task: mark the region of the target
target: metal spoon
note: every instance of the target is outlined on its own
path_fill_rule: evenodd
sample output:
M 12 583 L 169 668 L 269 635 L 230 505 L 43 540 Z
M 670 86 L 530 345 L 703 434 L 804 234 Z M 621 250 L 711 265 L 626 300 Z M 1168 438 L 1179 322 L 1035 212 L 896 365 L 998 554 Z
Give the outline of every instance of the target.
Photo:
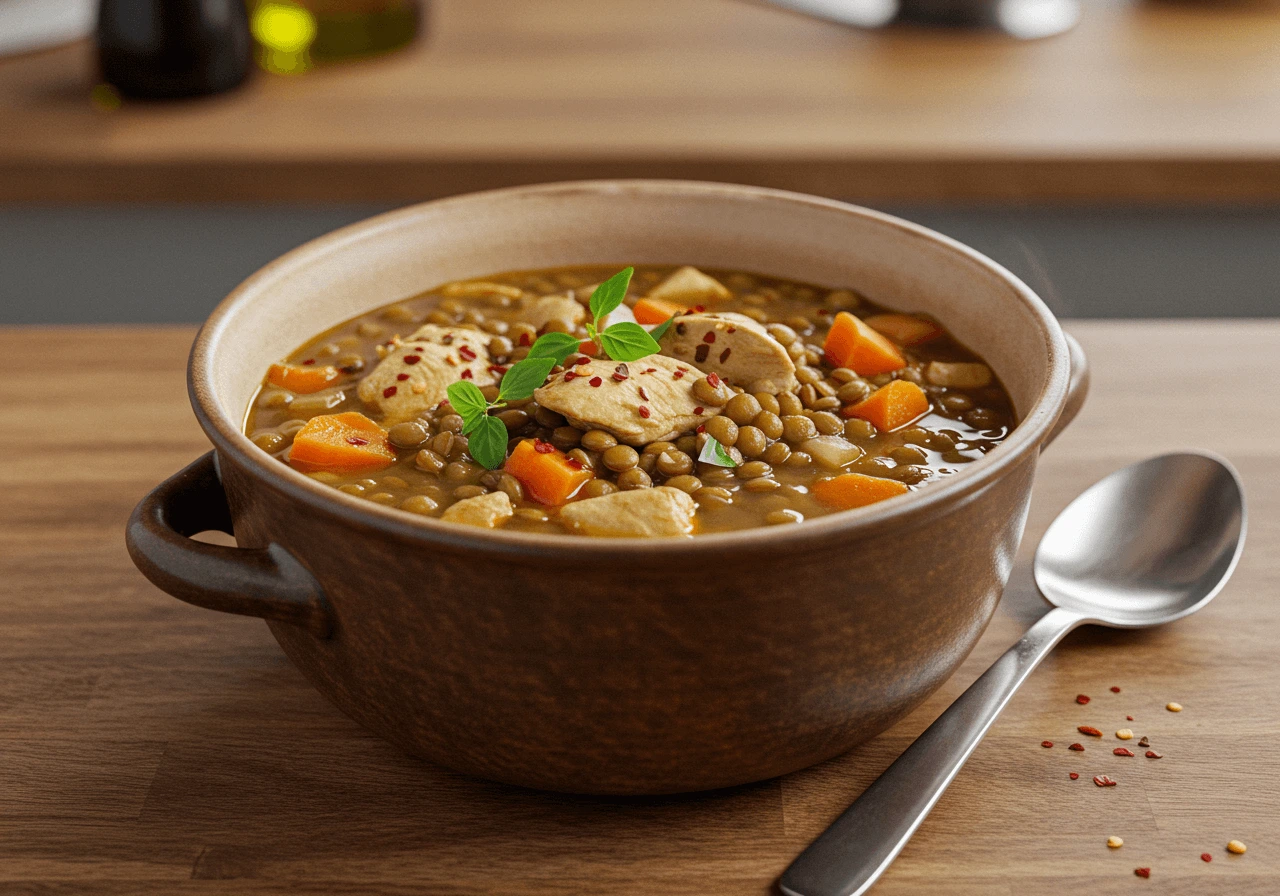
M 1053 609 L 1043 616 L 919 737 L 783 874 L 778 885 L 786 896 L 856 896 L 867 891 L 903 848 L 1023 681 L 1065 634 L 1086 623 L 1133 630 L 1174 621 L 1199 610 L 1219 592 L 1235 568 L 1243 547 L 1246 519 L 1242 487 L 1236 471 L 1224 460 L 1204 454 L 1179 453 L 1160 456 L 1111 473 L 1074 500 L 1053 522 L 1039 545 L 1034 562 L 1035 582 Z

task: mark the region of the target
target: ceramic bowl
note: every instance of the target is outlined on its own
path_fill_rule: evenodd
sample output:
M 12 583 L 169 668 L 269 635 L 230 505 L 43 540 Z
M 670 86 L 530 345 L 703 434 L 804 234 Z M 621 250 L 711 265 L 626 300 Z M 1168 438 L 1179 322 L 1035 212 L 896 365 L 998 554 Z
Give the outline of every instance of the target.
M 263 617 L 288 657 L 319 690 L 354 720 L 416 755 L 474 775 L 537 788 L 607 794 L 655 794 L 715 788 L 768 778 L 830 758 L 881 732 L 939 686 L 969 653 L 993 614 L 1021 538 L 1039 452 L 1078 408 L 1086 390 L 1085 361 L 1032 291 L 997 264 L 951 239 L 896 218 L 840 202 L 766 189 L 689 182 L 613 181 L 524 187 L 438 200 L 373 218 L 310 242 L 252 275 L 217 308 L 199 333 L 190 358 L 189 385 L 194 411 L 215 449 L 148 495 L 129 522 L 128 545 L 139 568 L 162 589 L 195 605 Z M 793 525 L 677 539 L 598 539 L 472 529 L 412 515 L 343 494 L 288 468 L 255 447 L 240 430 L 265 368 L 315 334 L 360 313 L 448 281 L 501 271 L 592 263 L 678 263 L 744 270 L 862 291 L 880 304 L 934 315 L 991 364 L 1011 394 L 1020 422 L 1006 442 L 962 472 L 906 497 Z M 186 537 L 211 528 L 234 533 L 239 548 L 210 545 Z

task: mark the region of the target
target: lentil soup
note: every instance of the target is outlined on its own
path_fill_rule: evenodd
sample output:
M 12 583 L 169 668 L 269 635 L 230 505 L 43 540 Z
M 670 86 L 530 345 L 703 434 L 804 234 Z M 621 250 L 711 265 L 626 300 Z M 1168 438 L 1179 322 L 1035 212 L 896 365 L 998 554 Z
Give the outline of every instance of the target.
M 909 493 L 954 474 L 1001 443 L 1016 424 L 1009 396 L 987 365 L 929 318 L 888 311 L 851 289 L 830 289 L 741 272 L 646 264 L 620 274 L 607 265 L 515 272 L 448 284 L 350 320 L 314 338 L 269 371 L 246 416 L 245 431 L 259 448 L 320 481 L 370 501 L 463 524 L 528 531 L 607 536 L 675 536 L 787 524 Z

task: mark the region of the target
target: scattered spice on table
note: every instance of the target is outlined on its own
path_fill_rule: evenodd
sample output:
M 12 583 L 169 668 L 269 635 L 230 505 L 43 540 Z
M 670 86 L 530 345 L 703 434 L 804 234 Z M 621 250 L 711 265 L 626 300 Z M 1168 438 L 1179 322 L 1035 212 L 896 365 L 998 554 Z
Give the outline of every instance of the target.
M 1120 747 L 1113 750 L 1113 755 L 1128 757 L 1134 757 L 1136 753 L 1126 748 Z
M 1123 839 L 1117 836 L 1110 836 L 1107 838 L 1106 845 L 1112 849 L 1117 849 L 1123 846 L 1124 842 Z
M 1080 694 L 1075 697 L 1077 703 L 1083 705 L 1088 704 L 1091 698 L 1088 695 Z
M 1083 752 L 1084 748 L 1082 744 L 1078 743 L 1073 743 L 1067 748 L 1070 750 L 1079 752 Z
M 1146 758 L 1153 759 L 1158 759 L 1163 758 L 1163 754 L 1161 754 L 1153 750 L 1148 750 L 1145 754 Z
M 1166 704 L 1166 709 L 1171 712 L 1181 712 L 1183 708 L 1182 705 L 1176 702 L 1170 702 Z
M 1106 775 L 1098 775 L 1093 778 L 1094 783 L 1099 787 L 1109 787 L 1116 786 L 1118 782 Z
M 1140 867 L 1134 869 L 1134 874 L 1139 877 L 1146 879 L 1150 877 L 1151 871 L 1150 867 Z
M 1101 730 L 1091 726 L 1080 726 L 1076 729 L 1081 733 L 1089 736 L 1102 737 L 1102 732 Z
M 1208 863 L 1212 861 L 1212 854 L 1205 852 L 1207 853 L 1202 853 L 1200 857 L 1202 861 Z
M 1134 717 L 1130 715 L 1126 715 L 1126 720 L 1131 722 L 1134 721 Z
M 1125 728 L 1116 731 L 1115 736 L 1119 739 L 1124 740 L 1128 740 L 1132 739 L 1134 735 L 1131 729 Z
M 1069 778 L 1074 781 L 1074 780 L 1078 780 L 1080 774 L 1073 772 L 1069 772 Z
M 1052 741 L 1046 740 L 1041 742 L 1041 746 L 1044 748 L 1051 748 L 1055 745 Z
M 1139 746 L 1145 748 L 1150 746 L 1149 737 L 1144 735 L 1139 741 Z
M 1110 689 L 1111 692 L 1117 694 L 1121 692 L 1121 688 L 1117 686 L 1112 686 Z
M 1242 855 L 1247 851 L 1246 845 L 1241 841 L 1232 839 L 1227 845 L 1227 849 L 1231 854 Z

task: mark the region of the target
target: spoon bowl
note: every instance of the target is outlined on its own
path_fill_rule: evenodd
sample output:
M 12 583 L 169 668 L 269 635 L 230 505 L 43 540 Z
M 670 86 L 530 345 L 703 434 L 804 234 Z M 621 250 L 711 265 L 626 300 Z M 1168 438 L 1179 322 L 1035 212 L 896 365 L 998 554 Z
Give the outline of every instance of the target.
M 1035 581 L 1043 596 L 1055 606 L 1078 613 L 1088 622 L 1119 628 L 1139 628 L 1170 622 L 1196 612 L 1217 594 L 1232 573 L 1242 551 L 1246 524 L 1243 491 L 1238 475 L 1225 461 L 1205 453 L 1176 453 L 1156 457 L 1115 471 L 1078 496 L 1054 521 L 1038 546 L 1034 566 Z

